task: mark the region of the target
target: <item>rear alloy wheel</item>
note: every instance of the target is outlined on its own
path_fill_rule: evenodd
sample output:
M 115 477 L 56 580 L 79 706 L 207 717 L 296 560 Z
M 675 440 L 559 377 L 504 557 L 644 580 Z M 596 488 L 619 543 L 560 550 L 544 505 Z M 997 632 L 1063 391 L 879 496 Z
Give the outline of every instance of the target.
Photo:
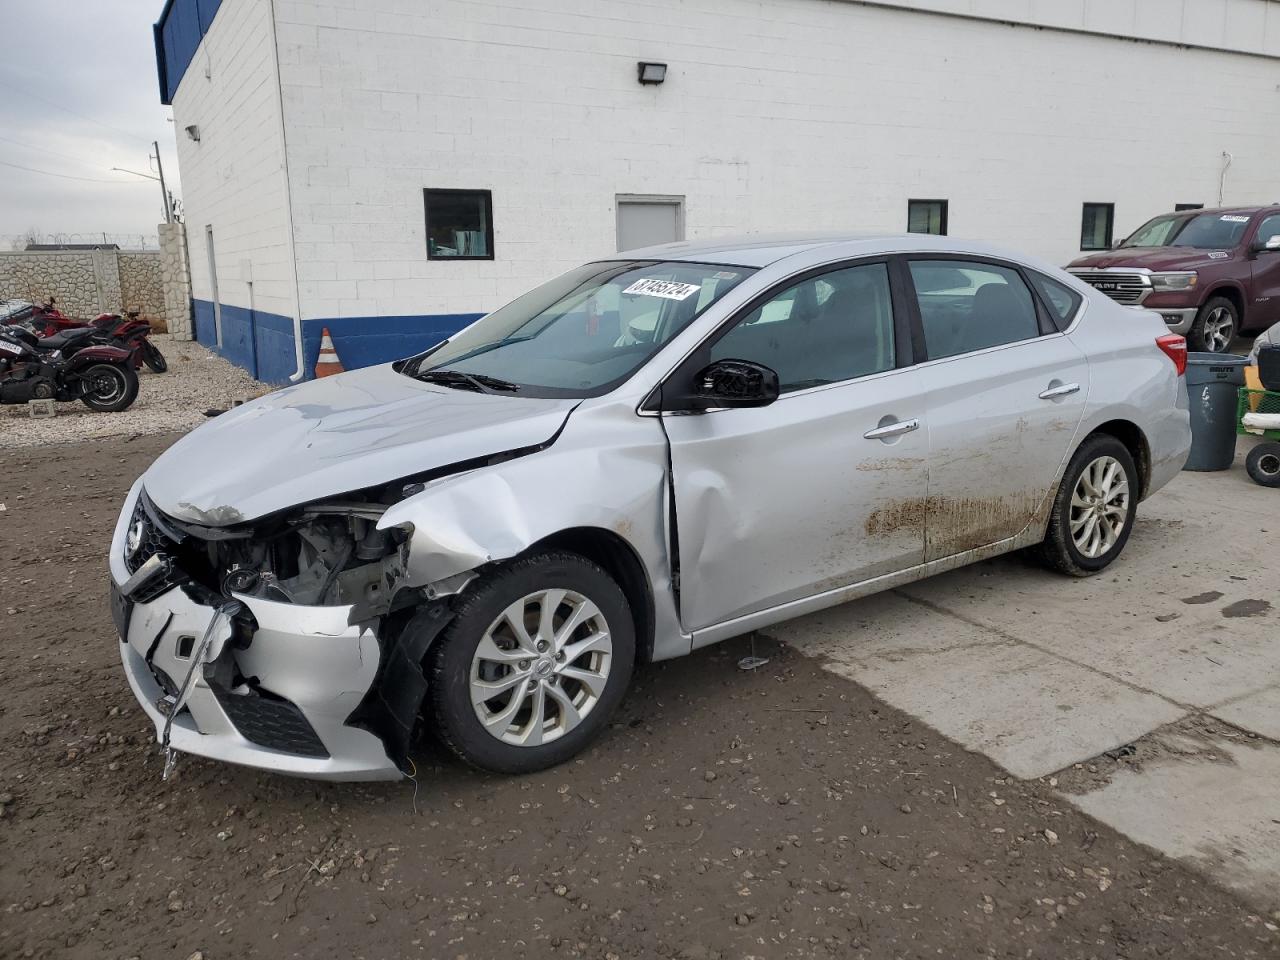
M 1229 299 L 1222 297 L 1213 297 L 1200 310 L 1194 323 L 1188 333 L 1189 349 L 1196 352 L 1223 353 L 1227 351 L 1239 325 L 1236 307 Z
M 558 764 L 580 751 L 605 725 L 629 684 L 634 658 L 634 631 L 630 610 L 623 592 L 604 570 L 576 554 L 556 552 L 533 555 L 503 566 L 470 591 L 434 649 L 431 666 L 432 704 L 437 735 L 463 760 L 483 769 L 504 773 L 530 772 Z
M 1089 576 L 1102 570 L 1116 558 L 1124 548 L 1133 526 L 1139 491 L 1138 478 L 1130 452 L 1117 438 L 1103 434 L 1096 434 L 1086 439 L 1071 460 L 1055 499 L 1045 539 L 1040 548 L 1041 558 L 1052 568 L 1074 576 Z
M 1256 445 L 1248 454 L 1246 460 L 1246 468 L 1249 475 L 1256 483 L 1269 487 L 1280 487 L 1280 442 L 1269 441 Z
M 139 385 L 136 373 L 131 368 L 121 365 L 103 363 L 91 366 L 80 373 L 82 402 L 91 409 L 102 412 L 118 412 L 127 409 L 137 397 Z

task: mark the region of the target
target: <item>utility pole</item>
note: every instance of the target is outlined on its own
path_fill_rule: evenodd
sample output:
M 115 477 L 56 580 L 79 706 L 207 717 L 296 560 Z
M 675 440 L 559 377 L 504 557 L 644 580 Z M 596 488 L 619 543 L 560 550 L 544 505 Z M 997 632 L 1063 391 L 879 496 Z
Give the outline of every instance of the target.
M 165 216 L 165 223 L 172 223 L 172 208 L 170 202 L 169 194 L 166 187 L 158 145 L 158 141 L 153 141 L 157 170 L 162 191 Z

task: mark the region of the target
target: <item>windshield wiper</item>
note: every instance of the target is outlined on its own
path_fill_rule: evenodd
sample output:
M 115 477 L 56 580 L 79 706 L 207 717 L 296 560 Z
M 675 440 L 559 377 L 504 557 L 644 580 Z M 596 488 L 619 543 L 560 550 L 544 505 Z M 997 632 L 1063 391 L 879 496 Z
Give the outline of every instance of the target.
M 416 378 L 426 382 L 432 382 L 451 387 L 485 393 L 493 391 L 514 392 L 519 391 L 519 385 L 508 381 L 482 374 L 472 374 L 450 369 L 433 369 L 415 374 Z

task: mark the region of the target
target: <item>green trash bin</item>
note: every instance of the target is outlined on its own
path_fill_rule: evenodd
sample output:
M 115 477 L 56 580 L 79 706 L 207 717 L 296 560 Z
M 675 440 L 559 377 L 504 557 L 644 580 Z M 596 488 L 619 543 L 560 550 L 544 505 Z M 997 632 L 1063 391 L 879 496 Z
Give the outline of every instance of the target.
M 1237 432 L 1236 425 L 1238 390 L 1245 384 L 1244 371 L 1249 359 L 1240 356 L 1209 353 L 1189 353 L 1185 378 L 1189 395 L 1192 442 L 1190 453 L 1184 469 L 1194 471 L 1216 471 L 1228 469 L 1234 461 Z

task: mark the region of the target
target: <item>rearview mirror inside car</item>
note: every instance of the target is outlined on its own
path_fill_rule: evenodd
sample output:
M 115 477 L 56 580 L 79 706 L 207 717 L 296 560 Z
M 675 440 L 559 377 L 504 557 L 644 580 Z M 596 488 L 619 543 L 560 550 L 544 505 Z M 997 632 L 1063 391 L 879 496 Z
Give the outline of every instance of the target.
M 703 368 L 694 378 L 692 395 L 689 399 L 694 409 L 759 407 L 767 405 L 778 399 L 780 392 L 778 373 L 766 366 L 745 360 L 723 359 L 712 363 Z

